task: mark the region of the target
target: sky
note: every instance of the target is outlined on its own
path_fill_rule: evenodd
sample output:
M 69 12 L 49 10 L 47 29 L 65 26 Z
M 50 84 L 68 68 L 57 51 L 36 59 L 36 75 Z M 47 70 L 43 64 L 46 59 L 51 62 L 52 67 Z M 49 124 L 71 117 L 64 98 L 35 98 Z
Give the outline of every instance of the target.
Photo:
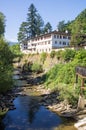
M 5 39 L 9 41 L 16 42 L 17 42 L 17 33 L 19 32 L 19 28 L 22 22 L 26 21 L 27 17 L 28 9 L 32 3 L 33 3 L 38 12 L 42 18 L 45 25 L 49 21 L 52 26 L 53 30 L 55 30 L 56 29 L 59 22 L 63 20 L 65 20 L 65 22 L 70 21 L 75 19 L 79 13 L 83 11 L 86 7 L 86 0 L 0 0 L 0 12 L 1 12 L 5 15 L 6 19 L 5 35 Z

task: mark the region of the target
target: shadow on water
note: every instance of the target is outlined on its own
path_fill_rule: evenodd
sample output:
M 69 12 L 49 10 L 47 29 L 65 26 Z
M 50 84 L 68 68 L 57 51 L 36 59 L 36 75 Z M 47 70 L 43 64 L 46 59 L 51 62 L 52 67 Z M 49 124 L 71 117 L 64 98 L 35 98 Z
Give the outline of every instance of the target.
M 62 123 L 62 122 L 61 118 L 54 113 L 50 112 L 49 110 L 44 107 L 39 105 L 37 97 L 25 96 L 21 96 L 17 97 L 14 101 L 14 102 L 16 109 L 14 110 L 12 110 L 8 112 L 3 120 L 3 123 L 5 127 L 4 130 L 35 130 L 33 129 L 37 130 L 41 130 L 39 129 L 44 130 L 53 130 L 55 126 L 56 127 Z

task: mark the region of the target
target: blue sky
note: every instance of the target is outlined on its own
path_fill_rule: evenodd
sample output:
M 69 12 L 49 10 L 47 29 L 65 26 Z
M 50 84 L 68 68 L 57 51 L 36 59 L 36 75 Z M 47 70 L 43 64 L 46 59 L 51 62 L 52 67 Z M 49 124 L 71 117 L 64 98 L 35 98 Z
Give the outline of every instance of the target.
M 24 21 L 26 21 L 28 10 L 28 9 L 30 6 L 32 2 L 36 8 L 38 12 L 41 16 L 44 21 L 45 25 L 48 22 L 50 22 L 53 28 L 53 30 L 55 30 L 57 26 L 60 21 L 65 20 L 67 22 L 69 20 L 74 20 L 77 15 L 86 8 L 86 0 L 0 0 L 0 12 L 5 13 L 3 14 L 7 17 L 6 18 L 5 38 L 8 40 L 16 42 L 17 40 L 17 34 L 19 31 L 20 24 Z

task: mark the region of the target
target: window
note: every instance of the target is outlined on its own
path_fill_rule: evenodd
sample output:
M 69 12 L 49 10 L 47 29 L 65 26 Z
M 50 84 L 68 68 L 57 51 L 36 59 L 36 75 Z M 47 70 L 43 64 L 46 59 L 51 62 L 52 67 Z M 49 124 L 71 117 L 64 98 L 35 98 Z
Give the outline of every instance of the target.
M 45 42 L 45 46 L 47 43 L 48 42 Z
M 66 39 L 68 37 L 64 36 L 63 35 L 63 39 Z
M 60 40 L 62 38 L 61 34 L 60 36 Z
M 59 35 L 57 35 L 57 38 L 59 38 Z
M 48 44 L 50 44 L 50 41 L 48 41 Z
M 57 41 L 55 41 L 55 44 L 57 44 Z
M 69 41 L 67 44 L 69 45 Z
M 24 49 L 27 49 L 27 47 L 24 47 Z
M 59 43 L 61 46 L 61 41 Z
M 56 38 L 56 35 L 54 35 L 54 38 Z
M 69 37 L 68 35 L 68 39 L 71 39 L 70 35 Z
M 49 50 L 50 51 L 51 51 L 50 47 Z
M 66 42 L 63 42 L 63 45 L 66 45 Z

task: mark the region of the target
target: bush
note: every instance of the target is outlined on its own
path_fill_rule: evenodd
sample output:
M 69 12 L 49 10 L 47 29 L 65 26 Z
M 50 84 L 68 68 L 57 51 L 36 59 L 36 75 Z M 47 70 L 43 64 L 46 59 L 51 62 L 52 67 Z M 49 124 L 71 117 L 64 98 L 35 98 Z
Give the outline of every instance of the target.
M 55 57 L 56 52 L 55 51 L 51 51 L 50 56 L 52 59 Z
M 31 69 L 32 71 L 38 73 L 43 72 L 43 70 L 42 65 L 41 65 L 37 63 L 33 63 Z
M 72 61 L 74 59 L 76 52 L 75 50 L 67 49 L 66 49 L 63 54 L 64 61 L 69 62 L 71 60 Z
M 65 51 L 62 50 L 60 50 L 56 52 L 56 56 L 57 60 L 62 60 L 63 58 L 63 52 Z
M 70 104 L 72 104 L 72 106 L 76 106 L 78 101 L 78 96 L 79 98 L 78 94 L 79 96 L 79 90 L 78 89 L 80 88 L 77 87 L 74 89 L 73 85 L 62 84 L 58 84 L 59 95 L 59 99 L 63 101 L 65 100 Z
M 40 59 L 43 64 L 44 64 L 44 60 L 45 61 L 47 57 L 47 53 L 43 52 L 42 54 L 41 52 L 41 59 Z

